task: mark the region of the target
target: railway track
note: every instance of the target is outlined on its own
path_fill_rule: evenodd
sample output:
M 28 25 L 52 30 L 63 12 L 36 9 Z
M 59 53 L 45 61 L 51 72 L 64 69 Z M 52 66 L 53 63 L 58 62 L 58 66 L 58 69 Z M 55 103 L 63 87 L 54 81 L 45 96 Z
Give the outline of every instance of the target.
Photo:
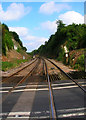
M 57 103 L 55 101 L 57 100 L 53 98 L 55 98 L 54 92 L 53 92 L 55 89 L 53 83 L 52 85 L 53 81 L 61 80 L 61 78 L 57 73 L 56 75 L 53 71 L 52 74 L 49 75 L 47 65 L 45 61 L 45 63 L 47 74 L 47 78 L 49 87 L 50 99 L 51 109 L 50 107 L 51 111 L 51 118 L 54 119 L 58 119 L 58 115 L 57 110 L 55 104 Z M 74 86 L 74 84 L 78 86 L 76 87 L 79 87 L 84 93 L 85 95 L 86 93 L 86 89 L 83 87 L 84 85 L 80 85 L 80 83 L 82 84 L 82 82 L 80 82 L 79 83 L 71 78 L 71 77 L 60 68 L 53 62 L 51 60 L 47 59 L 46 61 L 48 61 L 55 66 L 52 67 L 52 70 L 56 69 L 56 68 L 60 71 L 63 76 L 62 78 L 64 78 L 68 80 L 72 80 L 73 84 Z M 65 88 L 67 88 L 66 86 Z M 59 90 L 59 87 L 58 88 Z M 60 88 L 61 90 L 61 87 Z
M 73 81 L 76 85 L 86 93 L 86 89 L 85 89 L 77 82 L 73 79 L 66 73 L 59 67 L 54 63 L 50 60 L 48 58 L 47 60 L 52 63 L 55 67 L 59 69 L 63 75 L 64 76 L 68 79 Z
M 32 70 L 31 68 L 30 71 L 25 74 L 26 75 L 22 77 L 22 79 L 17 80 L 15 84 L 13 84 L 12 88 L 9 89 L 8 94 L 4 95 L 2 98 L 1 102 L 3 102 L 12 92 L 13 91 L 14 91 L 16 87 L 17 87 L 24 82 L 25 82 L 25 81 L 35 70 L 38 66 L 39 62 L 39 58 L 38 61 L 37 60 L 37 59 L 35 60 L 28 65 L 23 68 L 12 74 L 6 78 L 2 80 L 2 84 L 4 82 L 9 82 L 9 83 L 15 80 L 14 79 L 13 77 L 16 75 L 18 75 L 18 73 L 19 73 L 27 68 L 31 65 L 35 63 L 33 62 L 35 62 L 37 61 L 37 62 L 33 68 L 32 66 Z
M 32 63 L 30 63 L 22 68 L 13 73 L 6 77 L 2 79 L 1 83 L 2 81 L 2 83 L 6 81 L 10 78 L 22 71 L 24 70 L 35 62 L 37 59 L 34 60 L 30 62 Z
M 77 109 L 72 108 L 71 104 L 69 104 L 69 107 L 70 109 L 66 108 L 65 105 L 66 104 L 64 100 L 68 101 L 67 100 L 66 98 L 62 97 L 65 94 L 67 97 L 66 92 L 70 97 L 72 99 L 68 99 L 73 102 L 74 102 L 71 97 L 71 89 L 74 88 L 76 93 L 75 96 L 76 97 L 77 96 L 77 98 L 77 100 L 81 100 L 80 102 L 81 106 L 83 102 L 80 97 L 79 99 L 77 95 L 79 94 L 82 96 L 86 91 L 84 87 L 83 86 L 83 82 L 79 81 L 81 82 L 78 83 L 74 80 L 67 74 L 62 70 L 54 63 L 48 59 L 39 58 L 35 60 L 28 66 L 27 66 L 13 74 L 3 80 L 3 91 L 2 106 L 4 106 L 3 109 L 3 114 L 1 114 L 3 117 L 3 119 L 1 120 L 16 119 L 23 119 L 27 120 L 28 118 L 31 119 L 38 119 L 42 118 L 47 119 L 59 120 L 59 118 L 63 118 L 62 119 L 66 116 L 68 118 L 67 113 L 68 113 L 68 109 L 70 111 L 86 110 L 83 108 L 75 108 Z M 16 104 L 14 108 L 11 113 L 6 113 L 5 107 L 7 104 L 8 106 L 7 101 L 13 100 L 13 95 L 15 98 L 15 102 Z M 15 82 L 14 83 L 15 77 L 13 76 L 20 75 L 20 77 L 22 73 L 23 75 L 22 80 L 21 78 Z M 79 116 L 82 116 L 82 114 L 80 115 L 78 113 L 76 114 L 71 114 L 73 115 L 69 114 L 68 115 L 74 117 Z M 20 94 L 21 92 L 22 94 L 18 102 L 16 101 L 18 94 Z M 20 106 L 21 101 L 22 101 L 24 105 L 22 109 L 22 107 L 18 108 L 18 106 Z M 78 106 L 78 102 L 76 101 L 76 107 Z M 77 89 L 78 89 L 80 93 L 78 93 L 77 94 Z M 24 109 L 27 111 L 23 112 L 23 110 Z M 13 112 L 13 111 L 17 111 L 18 112 Z M 30 103 L 26 102 L 29 101 Z M 81 83 L 82 85 L 82 86 L 80 85 Z M 10 84 L 11 86 L 11 87 L 9 86 Z M 29 106 L 33 105 L 32 106 L 32 107 Z M 29 72 L 24 72 L 27 71 Z M 6 88 L 7 86 L 7 89 L 4 88 Z M 69 93 L 70 90 L 70 95 Z M 66 111 L 65 113 L 63 112 Z M 72 79 L 72 83 L 71 81 Z M 26 99 L 25 97 L 26 95 Z

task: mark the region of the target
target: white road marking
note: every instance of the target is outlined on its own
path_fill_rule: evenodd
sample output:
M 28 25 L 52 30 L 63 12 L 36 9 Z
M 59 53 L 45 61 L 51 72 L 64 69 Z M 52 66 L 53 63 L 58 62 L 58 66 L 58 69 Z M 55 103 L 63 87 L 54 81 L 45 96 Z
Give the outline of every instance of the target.
M 23 92 L 36 91 L 48 90 L 48 88 L 25 88 L 25 89 L 14 90 L 11 92 Z M 78 86 L 74 84 L 73 86 L 66 86 L 62 87 L 64 86 L 60 87 L 59 87 L 56 85 L 62 85 L 64 84 L 62 83 L 63 84 L 59 84 L 55 85 L 58 87 L 55 87 L 51 88 L 55 90 L 56 90 L 60 89 L 58 90 L 63 89 L 77 88 Z M 9 90 L 5 90 L 3 91 L 4 90 L 0 91 L 0 93 L 5 93 L 9 92 Z M 39 85 L 35 85 L 35 87 L 41 86 Z M 68 83 L 64 83 L 65 84 L 70 84 Z M 86 86 L 86 84 L 84 85 L 81 86 Z M 31 85 L 32 87 L 34 86 L 32 85 Z M 29 87 L 29 85 L 27 86 L 28 87 Z M 52 85 L 54 86 L 54 84 Z M 47 86 L 46 84 L 45 86 Z M 18 88 L 17 86 L 16 88 Z M 20 86 L 19 85 L 19 87 L 20 87 Z M 26 87 L 26 86 L 25 86 L 25 87 Z
M 39 88 L 35 89 L 29 89 L 31 88 L 27 89 L 15 90 L 11 91 L 14 93 L 15 92 L 23 92 L 36 91 L 48 90 L 48 88 L 44 88 L 40 89 L 42 88 L 38 89 Z M 64 89 L 77 88 L 79 86 L 67 86 L 63 87 L 55 87 L 51 89 L 57 90 L 60 89 L 58 90 Z M 6 93 L 10 91 L 8 91 L 0 91 L 0 93 Z M 86 85 L 82 85 L 82 86 L 86 86 Z
M 71 117 L 78 116 L 82 116 L 86 114 L 82 112 L 80 113 L 75 113 L 65 114 L 59 115 L 57 116 L 61 118 L 66 117 Z
M 50 116 L 45 116 L 33 117 L 25 117 L 27 116 L 23 117 L 9 117 L 8 115 L 7 119 L 13 119 L 17 118 L 18 119 L 23 119 L 21 118 L 25 119 L 27 118 L 36 119 L 41 119 L 50 118 Z
M 27 119 L 25 118 L 29 119 L 28 115 L 26 118 L 26 116 L 24 117 L 9 117 L 8 115 L 7 119 Z
M 0 89 L 9 89 L 14 87 L 2 87 L 4 86 L 0 87 Z
M 15 88 L 22 88 L 27 86 L 28 87 L 36 87 L 37 85 L 27 85 L 23 86 L 18 86 Z M 14 87 L 1 87 L 0 89 L 9 89 Z M 38 85 L 38 86 L 38 87 L 45 86 L 49 86 L 47 85 Z
M 42 113 L 50 113 L 50 111 L 35 111 L 35 112 L 10 112 L 10 113 L 0 113 L 0 116 L 6 116 L 7 115 L 8 117 L 7 118 L 33 118 L 33 117 L 30 117 L 30 114 L 32 113 L 33 114 L 37 115 L 37 114 L 42 114 Z M 84 112 L 79 112 L 79 111 L 81 111 L 81 110 L 86 110 L 86 108 L 73 108 L 73 109 L 62 109 L 62 110 L 57 110 L 57 112 L 60 112 L 60 114 L 58 115 L 59 118 L 62 118 L 62 117 L 84 116 L 85 114 Z M 34 116 L 34 118 L 46 118 L 46 117 L 50 117 L 50 116 L 40 116 L 40 117 L 36 117 Z M 66 113 L 66 114 L 62 114 L 61 112 L 73 112 L 73 113 Z M 78 112 L 77 111 L 78 111 Z M 75 113 L 74 113 L 75 112 Z
M 64 85 L 67 85 L 76 84 L 73 82 L 69 83 L 64 83 L 56 84 L 52 84 L 52 86 Z M 86 82 L 79 82 L 77 83 L 81 83 L 85 84 Z
M 59 84 L 55 83 L 57 84 L 52 84 L 52 86 L 53 86 L 66 85 L 76 84 L 73 82 L 69 83 L 61 83 Z M 18 86 L 15 88 L 20 88 L 28 86 L 29 87 L 36 87 L 37 85 L 32 84 L 34 85 L 30 84 L 32 85 L 27 84 L 29 85 L 22 86 Z M 14 87 L 0 87 L 0 89 L 9 89 Z M 45 86 L 49 86 L 47 85 L 38 85 L 38 87 Z M 77 82 L 80 83 L 85 84 L 86 82 Z
M 71 109 L 67 109 L 57 110 L 60 112 L 70 112 L 77 111 L 86 110 L 86 108 L 75 108 Z
M 75 85 L 74 86 L 70 86 L 60 87 L 51 88 L 54 89 L 65 89 L 76 88 L 79 86 Z M 86 86 L 86 85 L 82 85 L 82 86 Z

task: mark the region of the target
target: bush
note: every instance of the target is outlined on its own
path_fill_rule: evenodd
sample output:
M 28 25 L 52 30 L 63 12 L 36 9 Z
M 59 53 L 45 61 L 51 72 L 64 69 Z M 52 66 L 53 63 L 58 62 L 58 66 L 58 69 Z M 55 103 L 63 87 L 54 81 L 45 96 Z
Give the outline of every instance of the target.
M 7 48 L 9 50 L 13 48 L 14 46 L 12 39 L 12 37 L 7 28 L 4 28 L 7 26 L 3 27 L 5 26 L 2 26 L 2 52 L 5 56 L 6 54 Z
M 57 60 L 59 61 L 63 61 L 64 63 L 64 55 L 65 53 L 63 48 L 60 48 L 59 53 Z
M 84 71 L 84 54 L 80 56 L 79 56 L 75 64 L 74 68 L 80 70 L 80 71 Z

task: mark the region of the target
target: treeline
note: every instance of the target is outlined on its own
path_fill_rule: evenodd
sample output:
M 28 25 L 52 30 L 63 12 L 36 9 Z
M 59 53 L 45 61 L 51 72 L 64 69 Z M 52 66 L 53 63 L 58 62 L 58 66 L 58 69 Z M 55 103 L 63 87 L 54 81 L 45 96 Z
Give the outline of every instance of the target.
M 74 23 L 70 25 L 66 25 L 60 20 L 59 20 L 56 22 L 57 26 L 57 32 L 56 30 L 55 34 L 51 35 L 48 41 L 46 41 L 44 45 L 42 45 L 36 50 L 32 51 L 32 54 L 37 54 L 48 57 L 62 59 L 64 55 L 65 51 L 64 46 L 66 46 L 67 50 L 70 51 L 79 49 L 84 48 L 86 48 L 86 25 L 84 24 L 74 24 Z
M 9 31 L 9 29 L 7 25 L 5 24 L 0 25 L 2 26 L 2 54 L 6 55 L 7 50 L 11 50 L 14 49 L 14 44 L 12 40 L 13 39 L 18 42 L 21 47 L 24 51 L 27 51 L 26 47 L 23 47 L 23 45 L 20 39 L 18 34 L 15 32 Z

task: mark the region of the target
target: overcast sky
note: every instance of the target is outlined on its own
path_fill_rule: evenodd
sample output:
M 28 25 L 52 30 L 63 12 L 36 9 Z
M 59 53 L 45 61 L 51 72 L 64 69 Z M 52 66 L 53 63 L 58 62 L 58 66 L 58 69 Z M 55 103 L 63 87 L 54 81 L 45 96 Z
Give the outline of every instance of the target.
M 28 51 L 29 52 L 30 52 L 35 49 L 36 49 L 42 44 L 43 44 L 49 39 L 50 35 L 55 33 L 57 29 L 56 20 L 61 20 L 67 25 L 74 23 L 78 23 L 76 24 L 82 23 L 80 24 L 84 23 L 84 2 L 56 2 L 52 1 L 50 2 L 14 2 L 4 2 L 1 4 L 0 5 L 0 19 L 2 22 L 3 23 L 7 24 L 9 28 L 11 31 L 15 31 L 19 34 L 20 38 L 23 43 L 23 45 L 27 47 Z

